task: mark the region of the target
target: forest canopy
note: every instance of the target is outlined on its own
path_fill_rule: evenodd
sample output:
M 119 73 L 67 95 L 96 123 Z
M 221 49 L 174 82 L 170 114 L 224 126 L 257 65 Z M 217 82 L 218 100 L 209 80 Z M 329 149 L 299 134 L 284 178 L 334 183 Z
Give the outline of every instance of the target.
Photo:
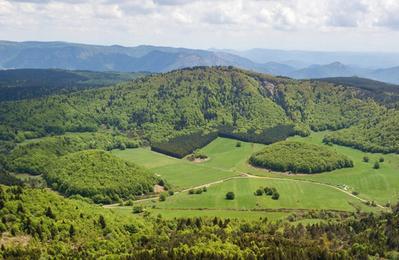
M 70 154 L 59 158 L 49 165 L 47 172 L 44 177 L 51 187 L 67 196 L 78 195 L 92 199 L 95 203 L 109 203 L 118 201 L 121 199 L 131 199 L 135 196 L 139 196 L 153 192 L 153 188 L 155 184 L 159 183 L 160 179 L 147 171 L 136 165 L 113 156 L 108 152 L 97 150 L 91 150 L 87 151 L 82 151 Z
M 293 141 L 283 141 L 268 146 L 261 151 L 257 152 L 250 157 L 249 162 L 254 166 L 260 167 L 281 172 L 304 173 L 308 174 L 325 172 L 347 167 L 353 167 L 353 162 L 347 157 L 329 149 L 323 146 L 299 142 Z

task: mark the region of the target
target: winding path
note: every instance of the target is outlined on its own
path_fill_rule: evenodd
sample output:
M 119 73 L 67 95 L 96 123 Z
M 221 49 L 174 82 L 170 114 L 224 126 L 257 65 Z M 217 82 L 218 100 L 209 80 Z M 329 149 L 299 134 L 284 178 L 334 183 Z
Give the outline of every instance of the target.
M 366 204 L 368 201 L 359 197 L 355 195 L 350 192 L 333 185 L 321 182 L 306 180 L 297 179 L 283 178 L 263 176 L 252 175 L 241 171 L 222 169 L 224 168 L 212 167 L 207 166 L 203 168 L 211 168 L 223 171 L 234 172 L 239 174 L 239 176 L 235 176 L 208 183 L 188 188 L 175 192 L 175 194 L 186 192 L 192 189 L 197 189 L 205 187 L 209 187 L 218 184 L 235 179 L 244 179 L 248 178 L 259 179 L 267 179 L 283 181 L 292 181 L 309 183 L 323 186 L 334 189 L 338 191 L 342 192 Z M 139 203 L 152 200 L 157 198 L 160 196 L 158 195 L 143 199 L 135 200 L 135 203 Z M 104 205 L 104 208 L 110 208 L 119 207 L 119 204 L 112 204 L 108 205 Z M 383 210 L 389 210 L 388 208 L 383 206 L 379 204 L 374 204 L 379 208 Z

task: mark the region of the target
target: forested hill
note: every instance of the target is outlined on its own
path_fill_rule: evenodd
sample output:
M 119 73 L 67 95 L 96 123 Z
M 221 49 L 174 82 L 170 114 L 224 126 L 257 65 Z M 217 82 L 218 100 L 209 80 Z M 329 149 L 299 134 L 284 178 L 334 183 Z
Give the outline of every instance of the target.
M 83 71 L 72 71 L 57 69 L 13 69 L 11 70 L 0 70 L 0 101 L 6 101 L 30 98 L 38 97 L 56 93 L 68 92 L 86 88 L 95 88 L 113 85 L 121 82 L 135 79 L 147 75 L 148 73 L 101 72 Z
M 211 130 L 221 126 L 228 127 L 235 131 L 244 133 L 249 130 L 262 130 L 280 125 L 294 125 L 298 132 L 305 135 L 309 128 L 314 130 L 339 129 L 355 125 L 364 119 L 376 117 L 385 111 L 384 107 L 373 100 L 363 95 L 359 89 L 334 85 L 329 83 L 314 81 L 300 81 L 254 73 L 230 67 L 197 67 L 192 69 L 175 70 L 169 73 L 149 76 L 108 88 L 94 89 L 61 95 L 55 95 L 36 99 L 11 102 L 3 102 L 0 108 L 1 140 L 8 140 L 30 138 L 67 132 L 95 131 L 100 128 L 109 128 L 151 140 L 161 140 L 185 133 L 200 130 Z

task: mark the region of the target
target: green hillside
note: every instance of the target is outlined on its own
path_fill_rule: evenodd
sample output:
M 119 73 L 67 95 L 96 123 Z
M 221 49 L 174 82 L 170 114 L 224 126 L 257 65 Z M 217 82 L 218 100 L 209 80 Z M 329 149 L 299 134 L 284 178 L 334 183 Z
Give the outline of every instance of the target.
M 0 159 L 8 171 L 20 173 L 28 173 L 34 175 L 39 175 L 46 172 L 46 166 L 58 157 L 74 152 L 91 149 L 100 149 L 104 150 L 131 148 L 138 147 L 140 143 L 133 139 L 129 139 L 123 136 L 115 136 L 109 133 L 101 133 L 72 133 L 61 136 L 57 136 L 47 137 L 36 140 L 28 140 L 12 148 L 5 152 L 5 156 L 0 155 Z
M 399 158 L 397 154 L 381 154 L 398 151 L 399 118 L 395 106 L 364 89 L 317 81 L 303 81 L 274 77 L 228 67 L 197 67 L 148 76 L 111 87 L 83 90 L 31 99 L 0 103 L 0 220 L 0 259 L 92 259 L 97 258 L 166 259 L 395 259 L 399 256 L 398 206 L 394 206 L 398 198 Z
M 56 69 L 13 69 L 9 70 L 0 70 L 0 101 L 8 101 L 33 98 L 54 94 L 66 93 L 88 88 L 95 88 L 113 85 L 121 82 L 135 79 L 146 75 L 146 73 L 101 72 L 85 71 L 76 71 Z
M 45 179 L 52 188 L 68 196 L 75 195 L 79 195 L 90 198 L 97 203 L 109 203 L 117 201 L 121 199 L 129 199 L 152 192 L 155 184 L 159 182 L 158 178 L 134 164 L 115 157 L 104 151 L 93 150 L 89 151 L 83 151 L 74 153 L 61 157 L 53 162 L 47 167 L 47 171 L 44 175 Z
M 395 110 L 389 110 L 377 117 L 371 117 L 352 127 L 328 134 L 325 138 L 324 141 L 353 147 L 365 151 L 387 153 L 399 153 L 399 111 Z
M 315 130 L 338 129 L 356 124 L 363 118 L 374 117 L 383 108 L 371 99 L 357 98 L 358 91 L 351 88 L 333 86 L 332 84 L 276 78 L 269 76 L 231 68 L 222 67 L 200 68 L 186 69 L 140 79 L 109 88 L 82 91 L 74 94 L 51 96 L 40 99 L 1 103 L 0 112 L 0 139 L 16 139 L 16 132 L 22 137 L 35 137 L 66 132 L 95 131 L 100 128 L 114 128 L 122 132 L 130 132 L 150 140 L 163 140 L 187 132 L 197 131 L 198 128 L 211 129 L 223 126 L 231 127 L 236 132 L 245 132 L 251 129 L 259 131 L 280 125 L 295 124 L 298 131 L 307 134 L 309 127 Z

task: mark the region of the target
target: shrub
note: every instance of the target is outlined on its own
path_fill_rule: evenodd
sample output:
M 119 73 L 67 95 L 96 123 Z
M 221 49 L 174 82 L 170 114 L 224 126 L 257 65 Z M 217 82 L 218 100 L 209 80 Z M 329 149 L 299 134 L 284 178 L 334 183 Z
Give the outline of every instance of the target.
M 174 195 L 174 191 L 170 190 L 169 189 L 168 194 L 169 196 L 173 196 Z
M 227 192 L 225 198 L 228 200 L 234 200 L 235 199 L 235 195 L 234 192 Z
M 365 156 L 363 157 L 363 161 L 367 163 L 368 161 L 369 163 L 369 157 Z
M 255 193 L 256 196 L 262 196 L 264 191 L 260 188 L 256 190 Z
M 386 160 L 382 157 L 380 157 L 379 160 L 380 163 L 384 162 Z
M 195 194 L 195 190 L 194 189 L 190 189 L 188 192 L 190 195 Z
M 133 200 L 128 200 L 125 204 L 125 206 L 133 206 L 134 205 Z
M 203 190 L 202 189 L 198 189 L 194 192 L 197 194 L 202 194 Z
M 379 162 L 375 162 L 373 168 L 375 169 L 379 169 L 380 167 L 380 163 Z
M 207 192 L 207 190 L 208 190 L 206 186 L 202 188 L 203 192 Z
M 273 189 L 268 187 L 265 187 L 264 189 L 265 195 L 270 196 L 273 194 Z
M 187 155 L 187 160 L 192 161 L 196 160 L 197 159 L 204 160 L 208 158 L 208 156 L 197 151 L 192 154 L 188 156 Z
M 274 200 L 278 200 L 280 196 L 278 192 L 274 192 L 272 196 L 273 201 Z
M 242 146 L 241 142 L 237 142 L 236 145 L 236 147 L 241 147 Z
M 144 210 L 142 206 L 137 206 L 133 207 L 133 211 L 132 209 L 133 214 L 138 214 L 143 212 Z
M 161 193 L 159 199 L 159 201 L 165 201 L 166 199 L 166 194 L 165 193 Z

